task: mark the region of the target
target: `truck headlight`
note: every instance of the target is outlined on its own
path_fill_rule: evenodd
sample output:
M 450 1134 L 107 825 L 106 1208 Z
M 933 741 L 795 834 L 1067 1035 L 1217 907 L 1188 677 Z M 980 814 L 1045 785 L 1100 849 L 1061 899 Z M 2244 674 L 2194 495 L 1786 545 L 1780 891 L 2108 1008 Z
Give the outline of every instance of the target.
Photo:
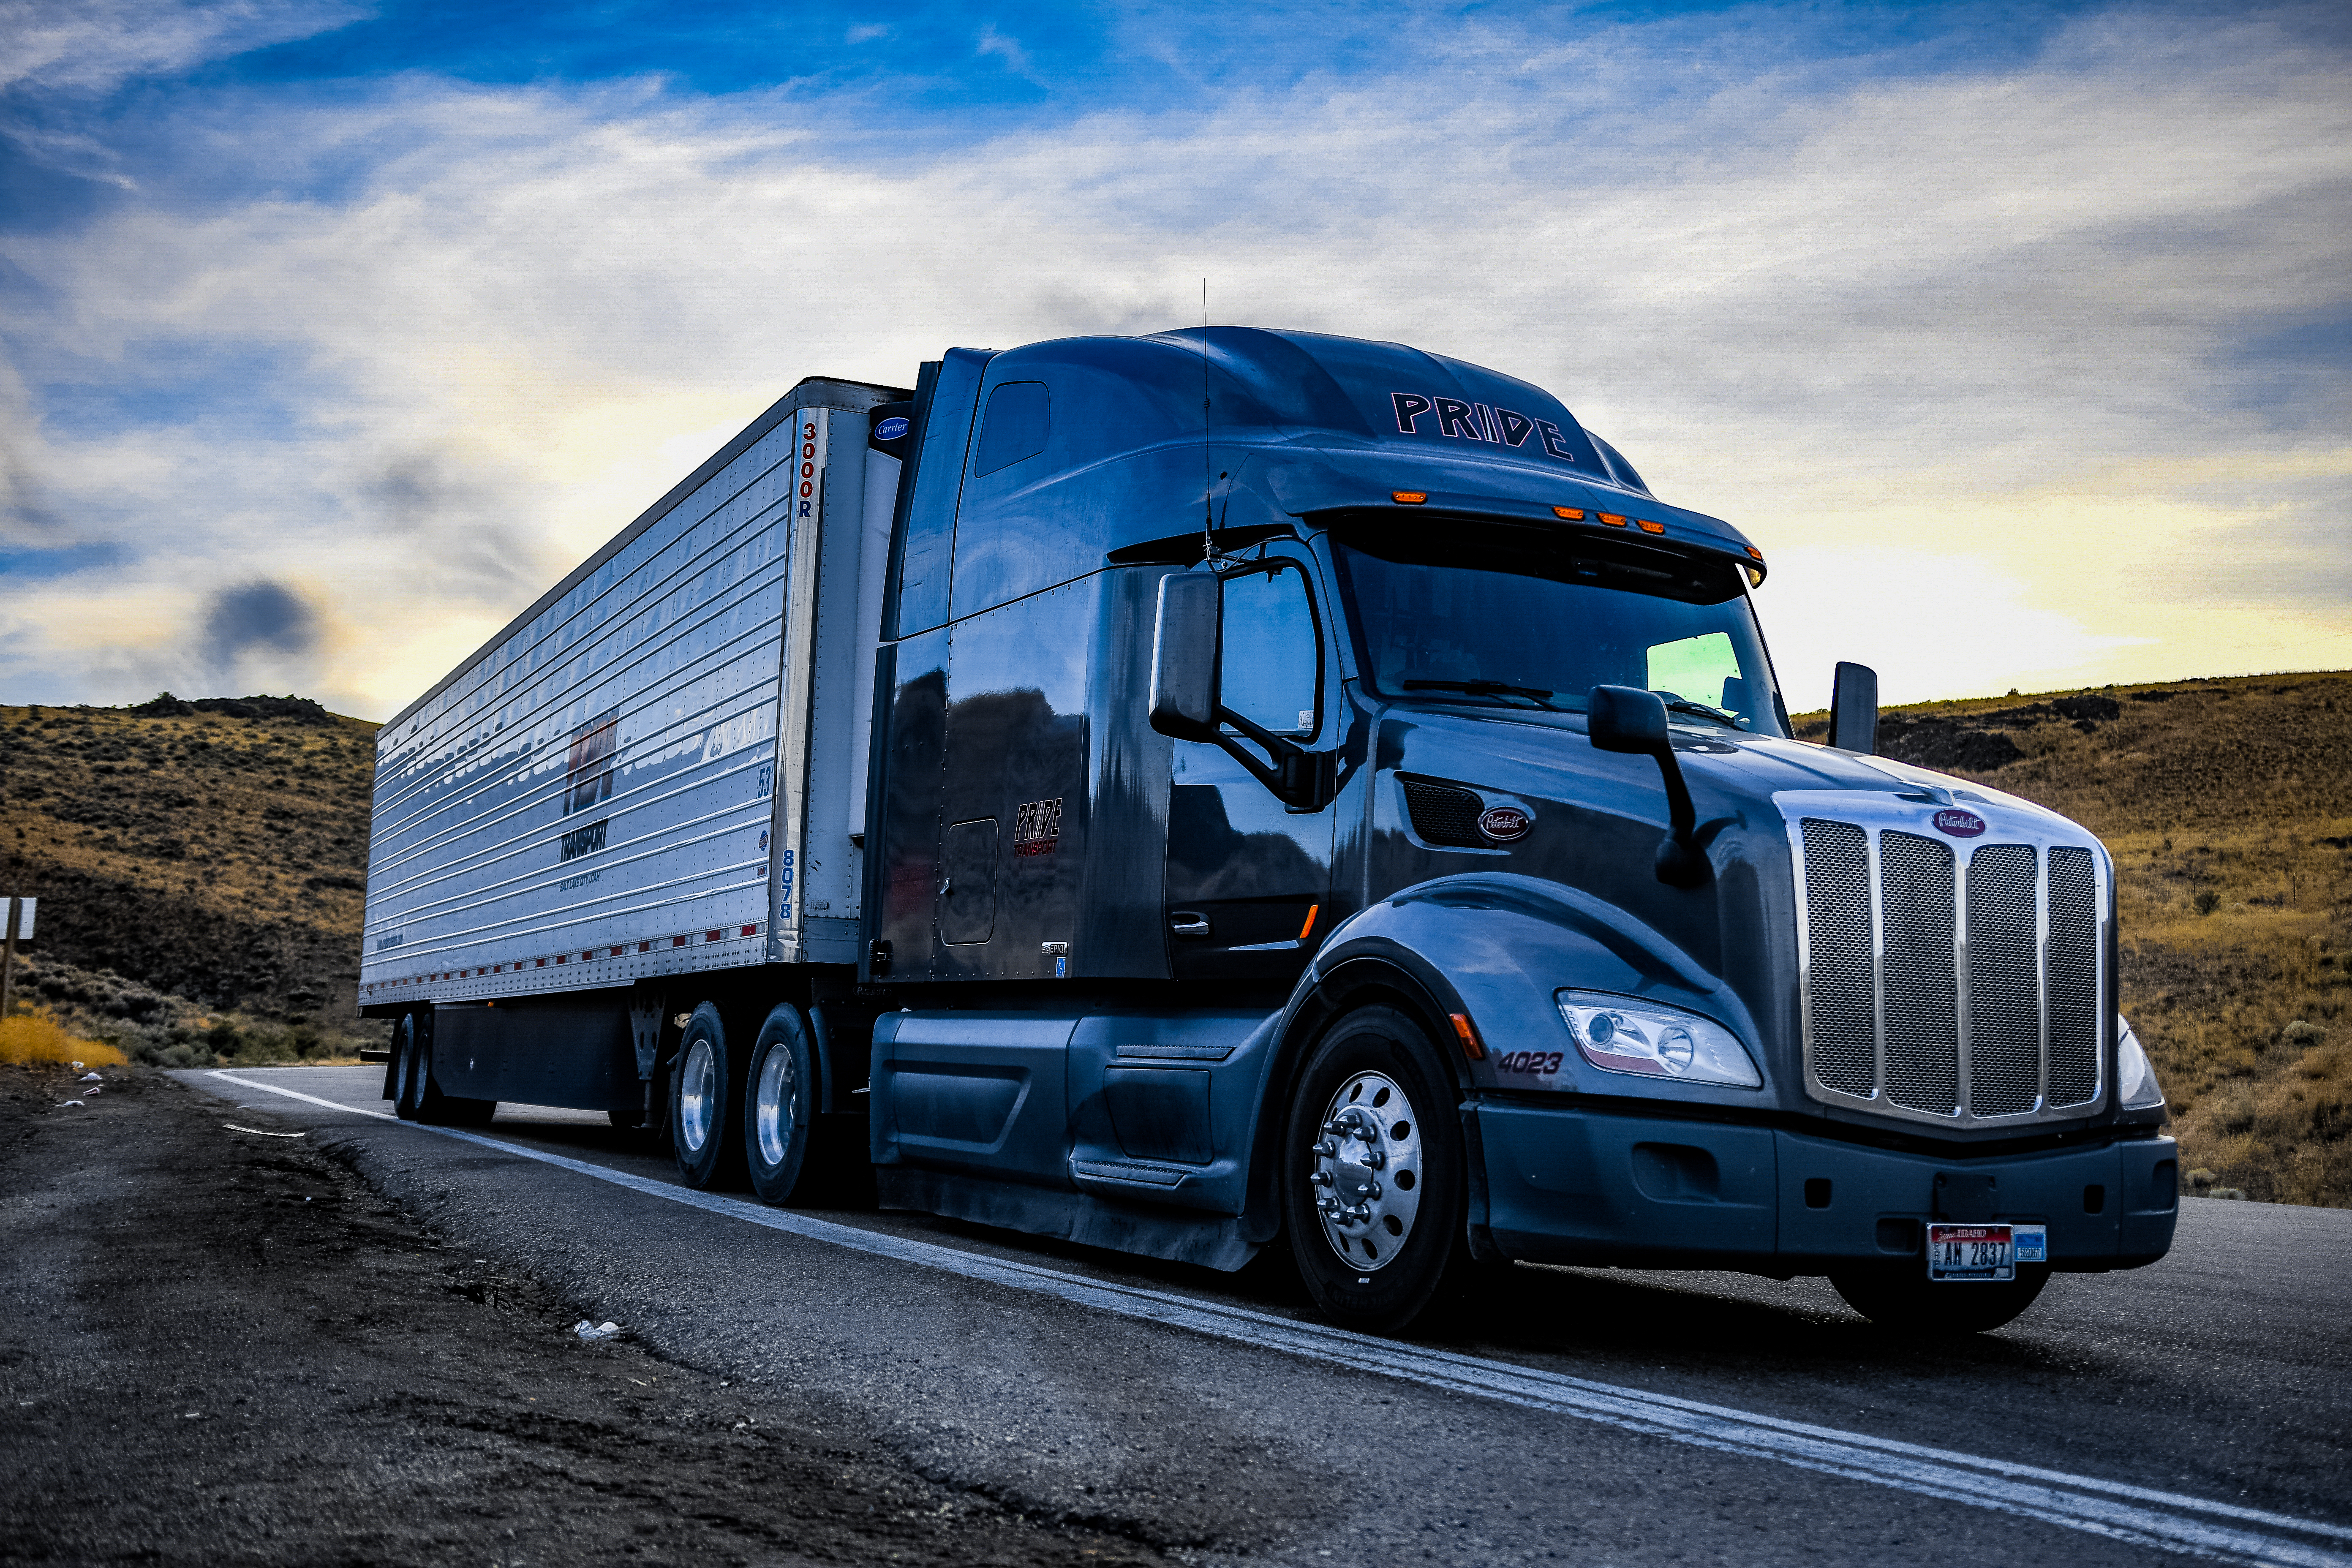
M 1738 1039 L 1722 1026 L 1701 1016 L 1655 1003 L 1595 993 L 1564 990 L 1556 993 L 1556 1002 L 1580 1054 L 1591 1065 L 1607 1071 L 1700 1083 L 1760 1088 L 1761 1077 Z
M 2118 1016 L 2117 1086 L 2119 1109 L 2140 1110 L 2163 1106 L 2164 1098 L 2144 1048 L 2127 1021 Z

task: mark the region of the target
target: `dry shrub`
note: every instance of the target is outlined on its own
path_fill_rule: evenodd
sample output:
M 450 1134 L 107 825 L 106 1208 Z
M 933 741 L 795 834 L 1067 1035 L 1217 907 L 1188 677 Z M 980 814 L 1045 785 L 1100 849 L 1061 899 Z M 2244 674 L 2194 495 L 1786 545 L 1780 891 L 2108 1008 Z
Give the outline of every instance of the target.
M 0 1019 L 0 1064 L 23 1065 L 33 1063 L 65 1064 L 79 1061 L 90 1067 L 128 1065 L 124 1052 L 102 1042 L 73 1036 L 45 1008 Z

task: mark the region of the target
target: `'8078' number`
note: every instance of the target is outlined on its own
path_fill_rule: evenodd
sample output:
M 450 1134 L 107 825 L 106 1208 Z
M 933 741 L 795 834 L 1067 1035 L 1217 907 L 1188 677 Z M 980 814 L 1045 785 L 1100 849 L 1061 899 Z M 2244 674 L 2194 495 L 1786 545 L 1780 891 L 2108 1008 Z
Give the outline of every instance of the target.
M 1502 1056 L 1496 1064 L 1499 1073 L 1547 1076 L 1558 1073 L 1563 1064 L 1564 1052 L 1521 1051 Z

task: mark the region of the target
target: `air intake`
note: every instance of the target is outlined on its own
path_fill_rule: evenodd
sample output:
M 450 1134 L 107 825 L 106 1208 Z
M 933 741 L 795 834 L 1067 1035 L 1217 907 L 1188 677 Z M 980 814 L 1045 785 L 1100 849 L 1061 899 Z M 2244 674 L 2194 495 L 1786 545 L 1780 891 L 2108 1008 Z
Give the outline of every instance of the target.
M 1472 791 L 1452 786 L 1404 779 L 1402 785 L 1414 833 L 1427 843 L 1450 847 L 1489 847 L 1489 843 L 1477 826 L 1483 807 L 1482 798 Z

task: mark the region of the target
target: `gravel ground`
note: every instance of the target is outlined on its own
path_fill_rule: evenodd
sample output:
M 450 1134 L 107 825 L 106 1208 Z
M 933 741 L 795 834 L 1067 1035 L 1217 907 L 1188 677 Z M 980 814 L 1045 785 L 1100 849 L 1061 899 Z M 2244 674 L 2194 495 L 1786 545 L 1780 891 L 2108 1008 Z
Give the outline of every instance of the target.
M 582 1313 L 530 1277 L 450 1246 L 334 1161 L 265 1110 L 227 1111 L 158 1075 L 119 1070 L 79 1109 L 59 1106 L 81 1087 L 62 1068 L 0 1068 L 0 1281 L 8 1305 L 0 1348 L 0 1561 L 52 1563 L 1139 1563 L 1163 1561 L 1151 1548 L 1072 1520 L 1028 1520 L 981 1493 L 931 1481 L 835 1401 L 771 1386 L 753 1391 L 659 1359 L 626 1338 L 583 1344 L 570 1331 Z

